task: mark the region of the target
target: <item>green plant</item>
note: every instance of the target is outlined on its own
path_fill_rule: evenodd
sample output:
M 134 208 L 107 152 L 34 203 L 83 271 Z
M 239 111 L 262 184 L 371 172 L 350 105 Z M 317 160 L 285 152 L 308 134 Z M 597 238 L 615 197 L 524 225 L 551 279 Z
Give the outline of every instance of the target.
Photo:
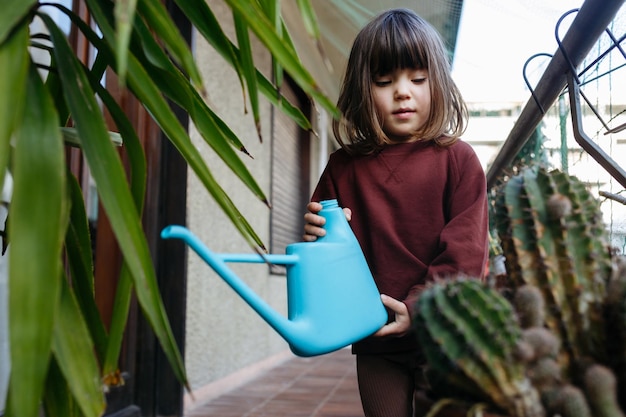
M 626 328 L 626 259 L 611 251 L 599 204 L 579 179 L 557 171 L 535 166 L 522 168 L 498 187 L 495 200 L 494 221 L 506 261 L 507 277 L 499 282 L 498 289 L 478 283 L 466 284 L 464 277 L 451 277 L 462 280 L 432 285 L 417 302 L 415 327 L 426 354 L 435 393 L 472 403 L 483 402 L 507 411 L 512 416 L 524 415 L 524 408 L 512 405 L 528 404 L 521 399 L 535 398 L 547 416 L 623 416 L 625 382 L 624 375 Z M 527 378 L 538 395 L 529 398 L 529 390 L 515 391 Z
M 564 387 L 560 388 L 555 400 L 554 409 L 557 414 L 563 417 L 591 417 L 592 415 L 583 393 L 578 387 L 571 385 L 565 385 Z
M 617 398 L 617 381 L 614 372 L 610 369 L 602 365 L 596 364 L 590 366 L 585 372 L 583 384 L 589 404 L 595 415 L 599 417 L 625 417 L 620 408 Z
M 0 185 L 8 169 L 15 181 L 8 219 L 10 249 L 9 268 L 9 314 L 11 370 L 6 416 L 30 417 L 38 415 L 40 400 L 48 416 L 98 416 L 104 411 L 104 389 L 116 380 L 118 359 L 132 293 L 136 294 L 140 306 L 160 342 L 179 380 L 186 385 L 185 371 L 162 304 L 141 221 L 146 176 L 145 159 L 136 133 L 118 104 L 100 82 L 106 70 L 114 71 L 121 82 L 144 106 L 250 245 L 264 247 L 262 242 L 219 185 L 168 104 L 169 99 L 186 111 L 202 136 L 252 193 L 265 202 L 266 197 L 237 154 L 246 147 L 205 102 L 202 81 L 190 50 L 159 0 L 114 1 L 84 0 L 87 9 L 100 32 L 65 7 L 33 0 L 6 0 L 0 18 L 0 142 Z M 337 110 L 317 88 L 316 83 L 300 63 L 283 26 L 278 1 L 259 2 L 228 0 L 237 29 L 237 47 L 227 38 L 205 1 L 177 0 L 175 2 L 200 33 L 239 74 L 242 89 L 247 95 L 255 120 L 259 125 L 258 92 L 306 129 L 312 129 L 309 120 L 277 93 L 277 88 L 255 68 L 250 49 L 248 29 L 252 30 L 274 57 L 277 83 L 283 69 L 320 105 L 337 117 Z M 111 330 L 105 331 L 94 302 L 92 255 L 83 199 L 76 179 L 66 170 L 63 139 L 73 140 L 82 150 L 98 188 L 99 195 L 124 258 Z M 79 62 L 64 34 L 42 6 L 55 7 L 70 18 L 72 25 L 87 39 L 96 56 L 91 65 Z M 107 129 L 99 102 L 110 112 L 130 160 L 129 182 Z M 50 52 L 50 67 L 44 69 L 30 57 L 29 47 Z M 302 1 L 302 15 L 314 32 L 315 27 L 309 1 Z M 30 22 L 35 18 L 42 20 L 49 34 L 30 33 Z
M 602 361 L 605 356 L 605 336 L 604 301 L 612 265 L 612 256 L 608 243 L 608 236 L 598 203 L 580 181 L 557 170 L 550 171 L 537 167 L 524 169 L 502 186 L 496 201 L 495 222 L 506 259 L 507 271 L 513 288 L 528 284 L 541 290 L 546 304 L 545 320 L 548 327 L 560 338 L 564 351 L 563 361 L 578 361 L 585 357 L 592 357 Z
M 607 302 L 606 319 L 608 328 L 606 333 L 611 335 L 610 343 L 607 344 L 607 354 L 610 366 L 614 371 L 618 379 L 618 396 L 622 408 L 626 409 L 626 257 L 620 257 L 608 287 Z
M 517 354 L 522 338 L 521 328 L 515 319 L 512 306 L 501 294 L 477 280 L 457 277 L 457 279 L 433 284 L 422 293 L 416 305 L 414 323 L 418 338 L 427 358 L 429 377 L 435 395 L 445 397 L 454 392 L 469 399 L 489 402 L 514 417 L 544 416 L 537 392 L 526 375 L 524 363 Z
M 527 323 L 530 327 L 524 331 L 526 342 L 534 346 L 536 351 L 546 351 L 527 363 L 527 374 L 537 377 L 532 382 L 540 391 L 544 406 L 549 413 L 567 415 L 590 415 L 589 407 L 597 415 L 621 415 L 616 399 L 618 389 L 615 375 L 621 375 L 620 365 L 623 361 L 623 345 L 611 351 L 615 341 L 626 337 L 621 305 L 624 299 L 623 273 L 615 266 L 622 258 L 615 255 L 609 246 L 608 232 L 603 222 L 599 204 L 581 181 L 560 171 L 535 166 L 524 168 L 500 187 L 495 204 L 495 222 L 505 256 L 512 300 L 521 323 Z M 553 369 L 552 374 L 558 375 L 557 379 L 545 379 L 542 367 L 548 365 Z

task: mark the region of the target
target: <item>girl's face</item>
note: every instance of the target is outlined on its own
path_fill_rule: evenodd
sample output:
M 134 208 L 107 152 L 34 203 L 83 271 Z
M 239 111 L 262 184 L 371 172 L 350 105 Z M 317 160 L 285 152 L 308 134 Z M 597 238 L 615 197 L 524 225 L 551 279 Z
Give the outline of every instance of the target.
M 415 133 L 424 126 L 430 115 L 430 109 L 431 97 L 427 70 L 419 69 L 397 69 L 390 73 L 375 77 L 372 87 L 374 98 L 374 104 L 384 132 L 393 142 L 404 142 L 417 140 Z

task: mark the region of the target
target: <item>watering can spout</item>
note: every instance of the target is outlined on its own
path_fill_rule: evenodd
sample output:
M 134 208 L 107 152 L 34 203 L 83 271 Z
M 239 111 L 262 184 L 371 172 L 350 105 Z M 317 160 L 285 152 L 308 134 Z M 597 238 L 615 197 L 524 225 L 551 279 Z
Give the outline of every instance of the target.
M 326 217 L 326 235 L 314 242 L 299 242 L 288 245 L 284 255 L 272 254 L 263 256 L 258 254 L 218 254 L 211 251 L 185 227 L 175 225 L 166 227 L 161 234 L 163 239 L 174 238 L 182 239 L 191 248 L 251 307 L 288 342 L 292 351 L 299 356 L 313 356 L 331 352 L 351 344 L 373 333 L 387 322 L 387 313 L 381 301 L 380 296 L 359 245 L 350 228 L 341 209 L 335 200 L 322 201 L 323 209 L 320 214 Z M 287 273 L 288 318 L 277 312 L 253 291 L 227 266 L 225 262 L 267 263 L 285 265 Z
M 226 262 L 264 262 L 263 256 L 256 254 L 219 254 L 211 251 L 190 231 L 184 227 L 176 225 L 171 225 L 162 230 L 161 237 L 165 239 L 173 238 L 177 238 L 182 240 L 192 249 L 219 275 L 223 278 L 230 287 L 237 293 L 267 322 L 280 334 L 284 336 L 298 332 L 293 323 L 277 312 L 262 299 L 226 265 Z M 282 261 L 288 263 L 296 260 L 295 258 L 283 257 Z

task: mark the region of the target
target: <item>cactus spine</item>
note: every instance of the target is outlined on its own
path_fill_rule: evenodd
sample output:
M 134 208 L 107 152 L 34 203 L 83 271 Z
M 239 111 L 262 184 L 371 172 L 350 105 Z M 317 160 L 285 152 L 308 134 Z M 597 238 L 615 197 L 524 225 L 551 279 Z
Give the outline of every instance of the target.
M 499 284 L 501 292 L 464 277 L 432 284 L 422 295 L 416 306 L 415 329 L 426 355 L 434 392 L 443 397 L 490 403 L 512 416 L 623 417 L 626 409 L 626 257 L 616 255 L 610 249 L 598 202 L 577 179 L 560 172 L 531 167 L 523 169 L 501 186 L 494 202 L 493 215 L 508 273 Z
M 608 363 L 614 371 L 618 379 L 618 395 L 622 408 L 626 410 L 626 257 L 617 258 L 616 267 L 609 284 L 609 288 L 606 303 L 607 334 L 611 335 L 610 343 L 607 345 L 609 361 Z
M 521 339 L 521 329 L 517 323 L 511 304 L 496 291 L 473 279 L 459 279 L 435 284 L 423 292 L 416 306 L 415 327 L 429 364 L 430 371 L 455 389 L 487 399 L 513 416 L 543 416 L 538 394 L 525 374 L 524 364 L 516 356 L 516 348 Z
M 608 245 L 607 233 L 603 225 L 598 204 L 580 181 L 556 170 L 548 171 L 542 168 L 534 167 L 524 169 L 516 176 L 503 185 L 495 204 L 495 223 L 501 240 L 509 274 L 515 286 L 529 284 L 541 290 L 546 304 L 545 313 L 546 325 L 560 338 L 563 349 L 562 363 L 567 368 L 570 361 L 578 361 L 589 356 L 603 361 L 605 357 L 605 325 L 603 315 L 603 302 L 611 269 L 611 255 Z
M 585 392 L 589 403 L 595 417 L 625 417 L 620 409 L 617 398 L 617 384 L 615 376 L 611 370 L 602 365 L 594 364 L 589 367 L 585 372 L 584 383 Z
M 565 385 L 557 393 L 554 405 L 554 412 L 561 417 L 592 417 L 591 411 L 586 401 L 583 393 L 579 388 L 572 385 Z
M 515 291 L 513 299 L 513 304 L 518 316 L 519 322 L 522 328 L 525 329 L 536 327 L 542 327 L 545 322 L 545 303 L 541 292 L 537 287 L 530 285 L 523 285 Z

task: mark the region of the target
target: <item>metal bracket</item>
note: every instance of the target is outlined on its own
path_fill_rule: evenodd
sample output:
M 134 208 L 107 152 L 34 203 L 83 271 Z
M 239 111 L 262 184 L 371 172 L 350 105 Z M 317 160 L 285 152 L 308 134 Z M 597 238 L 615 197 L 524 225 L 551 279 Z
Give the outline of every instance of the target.
M 626 171 L 622 168 L 599 146 L 585 133 L 583 129 L 582 118 L 580 108 L 580 98 L 579 83 L 574 79 L 574 75 L 570 72 L 568 75 L 568 88 L 569 94 L 574 136 L 578 144 L 587 152 L 614 178 L 626 189 Z
M 526 73 L 527 68 L 529 63 L 536 58 L 542 56 L 546 57 L 553 58 L 553 54 L 543 53 L 537 53 L 532 56 L 526 60 L 525 65 L 524 63 L 522 74 L 526 85 L 530 92 L 532 97 L 540 111 L 543 116 L 546 112 L 535 92 L 534 88 L 531 86 Z
M 540 109 L 548 109 L 562 93 L 567 81 L 568 64 L 561 53 L 561 49 L 557 49 L 545 71 L 533 90 L 535 94 L 526 104 L 487 171 L 487 184 L 490 188 L 495 186 L 505 171 L 541 121 L 543 115 Z M 567 50 L 570 62 L 578 66 L 590 51 L 624 5 L 624 0 L 585 0 L 568 30 L 563 40 L 563 49 Z M 541 105 L 537 106 L 537 100 Z
M 559 25 L 567 15 L 578 10 L 575 9 L 563 15 L 559 20 L 556 26 L 555 34 L 559 49 L 568 65 L 569 69 L 567 76 L 567 84 L 570 101 L 570 108 L 572 119 L 574 137 L 579 145 L 588 153 L 615 179 L 626 189 L 626 171 L 615 161 L 596 143 L 584 132 L 582 120 L 580 97 L 582 97 L 606 130 L 606 134 L 617 132 L 626 128 L 626 124 L 611 128 L 607 124 L 603 119 L 597 110 L 580 89 L 581 82 L 580 77 L 588 70 L 593 67 L 614 49 L 619 50 L 626 61 L 626 53 L 621 46 L 621 42 L 626 38 L 626 34 L 618 40 L 607 27 L 605 31 L 613 43 L 591 63 L 579 73 L 577 73 L 575 66 L 569 58 L 565 49 L 559 37 Z M 603 74 L 598 77 L 600 77 L 607 74 Z

